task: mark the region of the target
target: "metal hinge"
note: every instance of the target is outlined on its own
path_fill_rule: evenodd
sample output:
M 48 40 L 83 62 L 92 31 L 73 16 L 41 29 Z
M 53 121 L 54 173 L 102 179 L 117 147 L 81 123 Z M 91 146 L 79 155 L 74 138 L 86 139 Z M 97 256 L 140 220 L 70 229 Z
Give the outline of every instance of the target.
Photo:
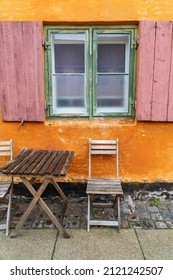
M 49 43 L 51 42 L 45 41 L 44 36 L 42 40 L 42 45 L 46 51 L 49 47 L 50 49 L 51 44 Z
M 134 107 L 136 110 L 137 106 L 137 100 L 135 98 L 134 103 Z
M 137 101 L 138 100 L 134 100 L 130 103 L 132 107 L 136 109 Z
M 50 100 L 45 100 L 44 105 L 45 110 L 48 110 L 49 108 L 52 104 Z
M 132 46 L 131 48 L 137 49 L 139 44 L 139 37 L 136 39 L 138 40 L 132 41 L 131 47 Z
M 44 109 L 47 110 L 47 101 L 45 99 Z

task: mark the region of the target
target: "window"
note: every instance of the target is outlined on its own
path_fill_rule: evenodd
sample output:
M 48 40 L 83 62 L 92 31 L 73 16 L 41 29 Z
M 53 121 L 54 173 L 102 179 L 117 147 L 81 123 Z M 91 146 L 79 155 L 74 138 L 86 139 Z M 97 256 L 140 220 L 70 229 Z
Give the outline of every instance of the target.
M 135 87 L 135 82 L 136 40 L 137 26 L 118 26 L 104 28 L 99 26 L 82 28 L 78 27 L 53 27 L 47 26 L 45 29 L 45 44 L 46 48 L 45 55 L 46 70 L 47 112 L 48 117 L 97 117 L 101 116 L 128 117 L 133 116 L 133 103 Z

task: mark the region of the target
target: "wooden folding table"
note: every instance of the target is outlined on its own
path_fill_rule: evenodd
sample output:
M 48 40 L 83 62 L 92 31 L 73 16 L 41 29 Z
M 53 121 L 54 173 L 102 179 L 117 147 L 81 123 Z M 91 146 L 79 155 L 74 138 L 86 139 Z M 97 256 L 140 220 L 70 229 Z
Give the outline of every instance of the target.
M 74 151 L 42 150 L 31 150 L 24 148 L 13 161 L 6 165 L 0 168 L 0 174 L 5 175 L 11 177 L 19 177 L 23 183 L 27 188 L 33 196 L 33 199 L 26 210 L 22 216 L 15 229 L 15 234 L 14 232 L 13 237 L 17 236 L 18 232 L 37 203 L 41 206 L 49 217 L 66 239 L 70 237 L 63 227 L 62 224 L 66 209 L 68 207 L 73 210 L 72 206 L 70 202 L 56 181 L 57 178 L 61 177 L 65 177 L 69 166 L 74 155 Z M 57 219 L 50 209 L 41 197 L 42 194 L 50 182 L 58 192 L 62 198 L 64 202 L 62 205 L 62 211 L 60 219 Z M 36 192 L 35 188 L 33 186 L 34 182 L 39 178 L 44 179 Z

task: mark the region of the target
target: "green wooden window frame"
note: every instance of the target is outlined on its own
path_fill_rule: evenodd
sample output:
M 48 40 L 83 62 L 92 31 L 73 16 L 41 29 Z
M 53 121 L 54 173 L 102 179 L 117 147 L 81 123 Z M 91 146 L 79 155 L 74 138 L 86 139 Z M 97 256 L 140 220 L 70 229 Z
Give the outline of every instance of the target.
M 44 30 L 45 46 L 45 86 L 46 90 L 47 110 L 47 118 L 90 118 L 105 117 L 126 118 L 130 118 L 134 117 L 134 105 L 136 81 L 136 67 L 137 27 L 136 25 L 121 25 L 109 26 L 45 26 Z M 80 34 L 82 33 L 86 34 L 85 51 L 85 60 L 86 82 L 85 89 L 86 111 L 82 113 L 70 113 L 54 112 L 53 107 L 53 95 L 52 74 L 53 70 L 52 61 L 52 53 L 53 49 L 52 42 L 52 37 L 56 34 Z M 96 102 L 97 102 L 96 90 L 97 78 L 97 52 L 97 40 L 99 36 L 107 36 L 109 35 L 118 35 L 116 36 L 127 35 L 129 38 L 129 66 L 128 73 L 124 74 L 128 76 L 127 110 L 124 112 L 106 112 L 106 110 L 103 112 L 97 110 Z

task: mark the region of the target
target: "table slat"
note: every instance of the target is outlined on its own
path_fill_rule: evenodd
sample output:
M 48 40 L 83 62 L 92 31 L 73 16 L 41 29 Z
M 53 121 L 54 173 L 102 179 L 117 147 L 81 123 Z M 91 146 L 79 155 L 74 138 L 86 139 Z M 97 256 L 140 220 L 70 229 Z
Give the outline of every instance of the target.
M 46 155 L 41 160 L 37 165 L 31 172 L 31 175 L 35 175 L 33 176 L 39 175 L 39 172 L 46 163 L 50 156 L 51 156 L 52 152 L 53 151 L 47 151 Z
M 25 150 L 22 154 L 22 151 L 12 162 L 7 165 L 3 167 L 3 172 L 4 174 L 8 174 L 19 164 L 23 161 L 24 158 L 25 160 L 26 156 L 27 156 L 33 151 L 31 150 Z
M 61 175 L 59 174 L 62 168 L 64 163 L 65 163 L 66 159 L 69 154 L 69 152 L 67 151 L 65 151 L 58 164 L 54 170 L 53 173 L 54 177 L 55 176 Z
M 36 167 L 44 157 L 45 155 L 46 157 L 47 151 L 43 150 L 41 150 L 41 154 L 39 155 L 38 156 L 24 172 L 24 174 L 30 174 Z
M 60 176 L 65 176 L 67 172 L 67 170 L 71 162 L 74 155 L 74 152 L 70 152 L 68 158 L 66 160 L 66 162 L 65 162 L 63 167 L 60 173 Z
M 57 151 L 57 155 L 50 165 L 46 171 L 46 174 L 52 174 L 59 161 L 63 155 L 65 151 Z
M 30 154 L 24 158 L 23 159 L 22 161 L 21 161 L 17 164 L 16 165 L 10 172 L 12 174 L 19 173 L 17 174 L 22 174 L 25 169 L 25 165 L 27 167 L 31 158 L 36 154 L 36 151 L 34 150 L 32 150 Z
M 47 171 L 47 170 L 52 163 L 55 158 L 56 158 L 58 154 L 57 151 L 54 151 L 47 161 L 45 165 L 44 163 L 44 165 L 39 172 L 39 175 L 43 175 L 48 172 Z
M 27 174 L 26 171 L 31 165 L 38 157 L 41 153 L 41 151 L 35 151 L 35 153 L 29 155 L 28 160 L 24 163 L 25 162 L 21 162 L 19 168 L 18 166 L 18 170 L 17 173 L 22 174 Z

